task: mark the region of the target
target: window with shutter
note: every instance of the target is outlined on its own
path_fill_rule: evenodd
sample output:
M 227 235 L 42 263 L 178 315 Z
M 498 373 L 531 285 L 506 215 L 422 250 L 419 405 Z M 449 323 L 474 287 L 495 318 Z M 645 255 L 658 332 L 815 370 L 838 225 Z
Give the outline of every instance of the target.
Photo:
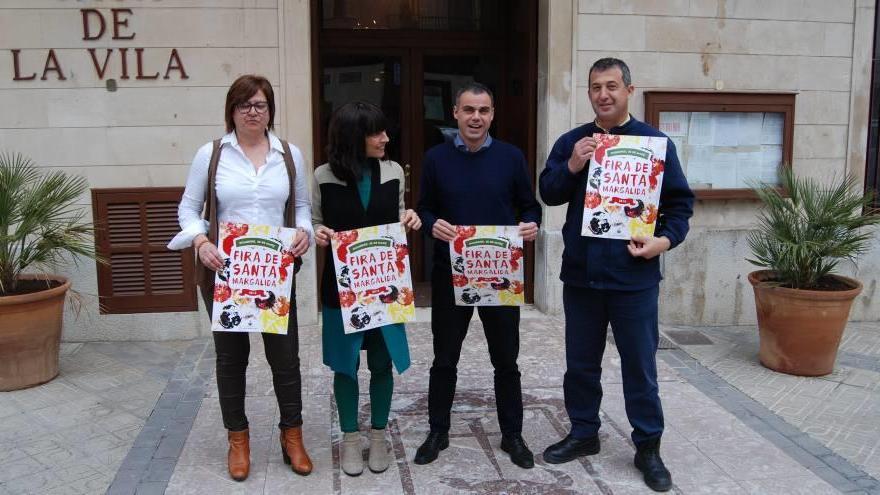
M 92 189 L 92 198 L 94 221 L 97 228 L 96 243 L 97 251 L 110 262 L 106 265 L 98 264 L 98 288 L 101 314 L 193 311 L 198 309 L 194 279 L 194 262 L 192 250 L 170 251 L 164 246 L 178 232 L 177 207 L 183 192 L 183 187 L 163 188 L 134 188 Z

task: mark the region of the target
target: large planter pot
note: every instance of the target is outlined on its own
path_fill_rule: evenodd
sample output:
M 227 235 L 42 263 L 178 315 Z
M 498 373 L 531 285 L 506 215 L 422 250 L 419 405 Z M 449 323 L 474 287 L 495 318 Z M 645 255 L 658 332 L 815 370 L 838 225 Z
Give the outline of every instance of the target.
M 789 374 L 805 376 L 820 376 L 832 373 L 839 344 L 848 319 L 852 302 L 862 290 L 862 284 L 856 280 L 840 276 L 833 276 L 851 288 L 847 290 L 827 291 L 795 289 L 773 286 L 774 272 L 767 270 L 751 272 L 748 277 L 754 291 L 760 339 L 759 359 L 762 365 L 773 370 Z
M 29 294 L 0 297 L 0 369 L 0 391 L 9 391 L 33 386 L 47 382 L 58 375 L 59 352 L 63 317 L 63 310 L 66 293 L 71 284 L 66 278 L 52 275 L 51 279 L 61 282 L 60 286 Z M 38 276 L 26 275 L 20 279 L 36 279 Z

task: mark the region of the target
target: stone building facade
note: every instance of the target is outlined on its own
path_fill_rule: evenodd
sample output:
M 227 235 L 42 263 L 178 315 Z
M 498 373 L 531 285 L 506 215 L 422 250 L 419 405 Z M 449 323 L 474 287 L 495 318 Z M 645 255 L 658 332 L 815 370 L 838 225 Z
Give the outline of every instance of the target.
M 231 80 L 243 73 L 264 73 L 276 86 L 278 133 L 301 148 L 308 164 L 315 162 L 315 108 L 313 63 L 317 48 L 315 2 L 306 0 L 67 0 L 7 0 L 0 8 L 0 149 L 23 152 L 42 166 L 85 175 L 92 188 L 130 188 L 183 186 L 194 150 L 222 133 L 224 95 Z M 866 0 L 797 0 L 774 2 L 751 0 L 537 0 L 534 133 L 536 173 L 540 173 L 548 151 L 559 134 L 593 118 L 587 96 L 587 69 L 596 58 L 614 56 L 629 62 L 637 90 L 631 104 L 634 117 L 644 118 L 644 92 L 654 90 L 796 93 L 792 167 L 799 173 L 826 180 L 837 173 L 866 177 L 868 141 L 876 17 L 875 2 Z M 745 199 L 698 200 L 690 236 L 683 246 L 664 255 L 660 321 L 670 324 L 701 325 L 749 324 L 755 321 L 745 237 L 755 220 L 756 202 Z M 91 261 L 66 270 L 84 304 L 78 316 L 69 311 L 64 338 L 72 340 L 188 338 L 208 332 L 204 312 L 100 314 L 96 269 Z M 564 208 L 544 208 L 545 219 L 535 248 L 534 297 L 536 307 L 548 313 L 561 313 L 561 284 L 558 280 Z M 866 288 L 853 307 L 853 320 L 880 321 L 880 248 L 876 247 L 856 265 L 844 268 L 864 282 Z M 299 277 L 297 305 L 301 324 L 317 323 L 316 264 L 312 253 Z M 81 206 L 91 208 L 86 196 Z

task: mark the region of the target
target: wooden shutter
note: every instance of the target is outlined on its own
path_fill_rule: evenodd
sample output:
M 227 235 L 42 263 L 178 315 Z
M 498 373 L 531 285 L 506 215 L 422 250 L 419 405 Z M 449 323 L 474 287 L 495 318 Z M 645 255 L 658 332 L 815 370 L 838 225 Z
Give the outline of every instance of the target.
M 110 262 L 106 265 L 98 264 L 98 287 L 101 314 L 109 314 L 194 311 L 198 309 L 194 272 L 194 261 L 192 249 L 181 251 L 169 251 L 165 245 L 180 229 L 177 218 L 177 208 L 183 192 L 181 187 L 134 188 L 92 189 L 92 198 L 94 221 L 97 228 L 96 243 L 97 251 Z

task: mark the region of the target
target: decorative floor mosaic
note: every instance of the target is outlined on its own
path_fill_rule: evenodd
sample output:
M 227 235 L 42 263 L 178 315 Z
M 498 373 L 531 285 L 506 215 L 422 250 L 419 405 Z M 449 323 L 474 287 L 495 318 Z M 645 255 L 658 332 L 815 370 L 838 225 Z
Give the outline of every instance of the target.
M 394 460 L 387 472 L 349 477 L 339 467 L 339 432 L 329 370 L 322 364 L 319 328 L 300 328 L 304 399 L 304 439 L 316 467 L 310 477 L 297 476 L 282 462 L 278 440 L 278 413 L 269 371 L 260 344 L 254 342 L 248 375 L 248 413 L 251 426 L 252 472 L 242 484 L 228 479 L 225 463 L 226 442 L 213 379 L 213 349 L 209 339 L 186 342 L 64 344 L 61 377 L 42 387 L 0 395 L 0 495 L 32 493 L 48 494 L 101 493 L 149 494 L 296 493 L 323 494 L 580 493 L 613 494 L 650 493 L 632 463 L 633 450 L 623 404 L 619 360 L 615 347 L 609 344 L 603 364 L 602 447 L 600 454 L 562 465 L 545 464 L 538 454 L 535 469 L 521 470 L 501 451 L 488 354 L 479 322 L 474 320 L 462 354 L 449 448 L 433 464 L 418 466 L 411 459 L 427 433 L 427 378 L 431 360 L 430 325 L 422 322 L 408 327 L 413 365 L 404 375 L 397 375 L 389 434 Z M 674 476 L 674 493 L 746 493 L 763 494 L 880 493 L 874 468 L 878 389 L 876 357 L 880 352 L 880 338 L 873 326 L 857 324 L 848 331 L 835 374 L 819 379 L 802 379 L 769 372 L 756 364 L 756 344 L 747 328 L 670 328 L 658 357 L 660 388 L 666 419 L 662 453 Z M 524 439 L 536 454 L 568 432 L 563 400 L 564 344 L 561 320 L 538 315 L 522 319 L 520 360 L 524 396 Z M 362 425 L 369 425 L 368 395 L 361 402 Z M 368 391 L 368 371 L 360 373 L 361 391 Z

